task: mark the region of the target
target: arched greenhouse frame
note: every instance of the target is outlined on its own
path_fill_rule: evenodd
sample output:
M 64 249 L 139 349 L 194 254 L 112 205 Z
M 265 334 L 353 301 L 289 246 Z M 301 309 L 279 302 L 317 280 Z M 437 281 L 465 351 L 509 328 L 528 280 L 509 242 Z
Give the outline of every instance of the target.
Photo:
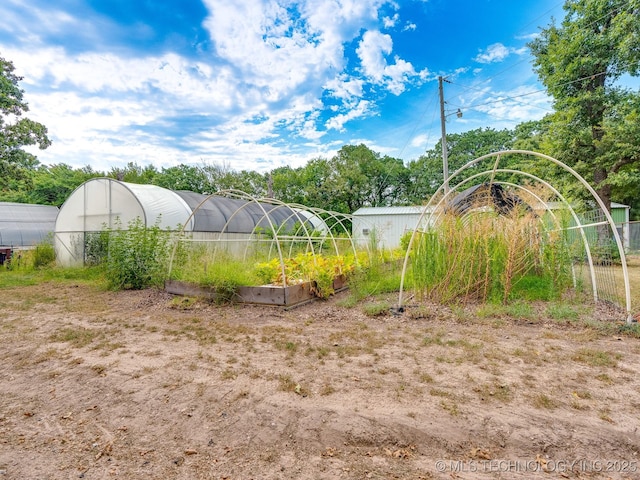
M 207 290 L 215 297 L 228 288 L 233 300 L 257 303 L 286 304 L 295 303 L 307 293 L 318 296 L 327 296 L 343 286 L 343 280 L 357 262 L 358 255 L 351 236 L 349 215 L 268 198 L 258 198 L 239 190 L 229 189 L 206 196 L 200 196 L 197 204 L 192 204 L 192 213 L 186 220 L 183 228 L 176 236 L 169 262 L 167 289 L 173 293 L 200 294 Z M 257 285 L 253 289 L 247 283 L 256 283 L 251 279 L 243 278 L 240 272 L 257 265 L 258 274 L 262 281 L 262 289 Z M 274 299 L 262 298 L 301 284 L 309 291 L 292 298 L 276 293 Z M 203 229 L 198 223 L 216 217 L 215 229 L 210 225 Z M 194 286 L 184 290 L 184 283 Z M 219 206 L 226 205 L 223 212 Z
M 511 210 L 517 205 L 527 210 L 537 219 L 534 233 L 542 239 L 561 238 L 564 245 L 570 246 L 568 257 L 571 263 L 571 279 L 575 288 L 582 281 L 596 304 L 610 305 L 625 315 L 628 323 L 632 321 L 630 285 L 624 247 L 620 234 L 608 209 L 596 192 L 578 172 L 553 157 L 536 152 L 521 150 L 510 150 L 487 154 L 469 162 L 454 172 L 425 205 L 410 239 L 403 265 L 398 303 L 401 310 L 406 302 L 405 288 L 417 256 L 426 255 L 427 250 L 417 253 L 421 239 L 433 234 L 449 213 L 457 215 L 458 228 L 466 226 L 474 214 L 501 216 L 501 209 Z M 527 159 L 532 157 L 536 160 L 531 172 L 510 165 L 512 158 Z M 563 187 L 553 185 L 542 178 L 545 169 L 553 169 L 555 179 L 560 178 Z M 429 294 L 432 287 L 421 286 L 414 282 L 414 294 Z

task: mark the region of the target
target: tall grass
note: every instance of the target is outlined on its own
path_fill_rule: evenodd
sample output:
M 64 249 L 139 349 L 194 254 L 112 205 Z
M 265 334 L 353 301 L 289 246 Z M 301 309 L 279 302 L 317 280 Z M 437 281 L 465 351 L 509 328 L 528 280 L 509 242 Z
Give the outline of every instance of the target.
M 570 258 L 562 238 L 545 234 L 541 229 L 539 219 L 532 213 L 516 209 L 509 215 L 499 215 L 485 209 L 464 217 L 444 213 L 437 225 L 426 232 L 420 233 L 411 252 L 413 281 L 418 293 L 435 301 L 446 303 L 472 301 L 506 303 L 510 300 L 520 298 L 529 300 L 542 299 L 549 300 L 557 298 L 571 283 L 571 269 Z
M 399 291 L 402 275 L 402 263 L 408 243 L 408 236 L 399 250 L 388 250 L 380 247 L 377 232 L 373 229 L 369 237 L 367 250 L 359 253 L 355 267 L 349 279 L 349 287 L 350 291 L 348 303 L 353 304 L 369 297 L 373 297 L 387 293 Z
M 259 284 L 260 280 L 254 269 L 255 261 L 251 259 L 247 260 L 232 254 L 223 248 L 218 251 L 214 242 L 192 243 L 179 242 L 172 270 L 170 273 L 171 279 L 193 282 L 199 285 L 213 287 L 254 285 Z
M 52 281 L 68 281 L 92 283 L 97 284 L 101 283 L 102 272 L 97 269 L 83 268 L 64 268 L 55 265 L 55 250 L 50 237 L 29 249 L 15 249 L 10 260 L 0 267 L 0 288 L 6 288 L 26 286 Z

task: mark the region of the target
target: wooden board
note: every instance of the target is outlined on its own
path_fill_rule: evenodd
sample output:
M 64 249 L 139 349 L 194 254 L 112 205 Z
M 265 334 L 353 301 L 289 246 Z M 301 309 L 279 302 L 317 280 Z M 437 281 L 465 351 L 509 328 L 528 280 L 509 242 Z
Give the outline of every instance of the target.
M 236 293 L 236 300 L 245 303 L 250 303 L 287 306 L 292 305 L 312 299 L 314 296 L 311 291 L 311 285 L 309 282 L 285 287 L 274 285 L 255 286 L 247 287 L 239 287 Z M 165 281 L 165 290 L 171 294 L 200 297 L 210 299 L 215 301 L 218 297 L 215 288 L 211 287 L 203 287 L 187 282 L 172 280 Z

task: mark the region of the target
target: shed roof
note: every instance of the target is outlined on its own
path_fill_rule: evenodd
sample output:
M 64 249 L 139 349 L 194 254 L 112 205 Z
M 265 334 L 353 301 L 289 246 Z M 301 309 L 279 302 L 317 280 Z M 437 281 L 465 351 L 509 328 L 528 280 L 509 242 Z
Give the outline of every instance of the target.
M 354 212 L 352 216 L 362 216 L 385 215 L 420 215 L 425 210 L 425 206 L 390 206 L 388 207 L 362 207 Z

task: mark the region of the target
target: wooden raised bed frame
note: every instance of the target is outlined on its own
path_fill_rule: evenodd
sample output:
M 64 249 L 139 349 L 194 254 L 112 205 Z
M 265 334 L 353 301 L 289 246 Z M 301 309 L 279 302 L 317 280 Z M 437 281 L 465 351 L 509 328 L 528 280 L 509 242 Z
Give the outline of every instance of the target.
M 289 306 L 297 304 L 317 298 L 313 293 L 312 285 L 311 281 L 299 284 L 289 285 L 285 287 L 276 285 L 248 286 L 237 287 L 234 301 L 241 303 L 248 303 L 270 305 Z M 214 287 L 206 287 L 187 282 L 174 280 L 167 280 L 165 283 L 165 290 L 169 293 L 177 295 L 190 296 L 205 298 L 212 300 L 217 300 L 219 296 Z M 333 286 L 334 290 L 338 291 L 346 287 L 346 280 L 344 276 L 340 275 L 334 279 Z

